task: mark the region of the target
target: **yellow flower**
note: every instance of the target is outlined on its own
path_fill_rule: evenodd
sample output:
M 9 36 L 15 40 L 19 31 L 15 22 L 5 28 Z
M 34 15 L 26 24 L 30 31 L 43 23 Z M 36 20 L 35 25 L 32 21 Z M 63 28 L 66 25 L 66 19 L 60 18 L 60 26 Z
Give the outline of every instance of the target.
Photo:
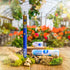
M 67 8 L 63 8 L 63 11 L 67 10 L 65 9 Z
M 35 16 L 34 19 L 35 21 L 37 18 L 37 16 Z
M 64 14 L 68 12 L 67 11 L 63 11 Z
M 68 13 L 70 13 L 70 9 L 68 9 Z
M 40 9 L 40 6 L 36 6 L 35 10 L 36 8 L 36 10 Z
M 70 14 L 68 12 L 67 16 L 70 20 Z
M 60 8 L 62 9 L 63 8 L 63 4 L 61 2 L 60 4 Z
M 37 27 L 37 29 L 40 29 L 40 27 Z
M 46 3 L 46 0 L 42 0 L 42 3 Z

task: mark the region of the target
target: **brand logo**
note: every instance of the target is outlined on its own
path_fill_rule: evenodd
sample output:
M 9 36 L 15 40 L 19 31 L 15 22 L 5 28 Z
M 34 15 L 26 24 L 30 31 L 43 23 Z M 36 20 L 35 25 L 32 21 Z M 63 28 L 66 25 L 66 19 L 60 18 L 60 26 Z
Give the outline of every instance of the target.
M 41 46 L 43 44 L 39 43 L 38 46 Z
M 48 53 L 48 50 L 43 50 L 43 53 L 46 54 Z

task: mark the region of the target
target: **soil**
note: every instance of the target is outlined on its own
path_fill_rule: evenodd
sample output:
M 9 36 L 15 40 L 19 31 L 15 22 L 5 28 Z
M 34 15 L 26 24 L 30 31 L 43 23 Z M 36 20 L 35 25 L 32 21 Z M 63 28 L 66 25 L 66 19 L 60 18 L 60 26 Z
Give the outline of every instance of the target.
M 7 58 L 9 54 L 10 55 L 12 53 L 14 53 L 20 50 L 21 50 L 21 48 L 11 47 L 0 47 L 0 70 L 70 70 L 70 47 L 59 48 L 55 48 L 55 49 L 59 49 L 60 51 L 60 56 L 63 57 L 63 64 L 58 66 L 47 66 L 38 64 L 34 64 L 29 67 L 19 66 L 21 67 L 12 67 L 7 65 L 3 65 L 3 63 L 1 61 Z

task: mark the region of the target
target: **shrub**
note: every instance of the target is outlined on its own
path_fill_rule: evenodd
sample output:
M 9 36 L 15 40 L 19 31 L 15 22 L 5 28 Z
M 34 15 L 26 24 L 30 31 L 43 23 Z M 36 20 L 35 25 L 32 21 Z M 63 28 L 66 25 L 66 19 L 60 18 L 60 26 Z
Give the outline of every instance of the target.
M 14 14 L 12 14 L 13 16 L 16 20 L 20 20 L 22 17 L 22 13 L 21 8 L 19 4 L 19 1 L 17 0 L 12 0 L 11 7 L 12 13 Z
M 20 59 L 18 60 L 17 60 L 13 63 L 11 63 L 11 66 L 21 66 L 22 64 L 22 60 Z
M 53 27 L 53 28 L 51 31 L 48 27 L 44 26 L 39 27 L 33 26 L 27 26 L 27 44 L 28 46 L 32 46 L 32 43 L 35 42 L 41 42 L 42 41 L 47 43 L 47 46 L 54 47 L 63 47 L 65 44 L 65 40 L 67 42 L 69 37 L 68 37 L 70 33 L 70 29 L 65 27 L 57 28 Z M 14 40 L 12 44 L 17 47 L 23 47 L 23 41 L 20 40 L 23 40 L 24 36 L 23 38 L 23 31 L 21 31 L 18 33 L 19 35 L 18 34 L 15 40 Z M 21 26 L 20 30 L 24 29 L 22 27 Z M 66 31 L 68 32 L 65 32 Z M 18 39 L 18 37 L 19 37 L 19 38 Z
M 33 65 L 34 63 L 35 65 L 35 59 L 34 58 L 30 58 L 30 59 Z
M 12 46 L 15 46 L 19 48 L 23 47 L 23 38 L 19 38 L 19 40 L 17 36 L 16 39 L 12 42 Z
M 60 57 L 58 58 L 54 58 L 49 64 L 49 65 L 54 66 L 54 65 L 58 65 L 62 64 L 63 59 Z

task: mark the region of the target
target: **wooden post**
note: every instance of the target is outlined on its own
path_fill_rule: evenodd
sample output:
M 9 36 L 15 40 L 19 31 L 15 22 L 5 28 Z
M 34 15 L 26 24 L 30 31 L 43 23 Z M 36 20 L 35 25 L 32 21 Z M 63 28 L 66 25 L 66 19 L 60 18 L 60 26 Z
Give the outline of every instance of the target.
M 1 27 L 3 24 L 3 18 L 1 18 Z
M 29 20 L 29 24 L 31 27 L 32 20 L 33 19 Z
M 46 24 L 46 18 L 47 14 L 46 13 L 45 20 L 45 26 Z
M 9 4 L 11 4 L 11 0 L 9 0 Z
M 1 0 L 0 0 L 1 3 L 3 1 Z
M 41 23 L 41 27 L 42 25 L 42 13 L 41 11 L 41 17 L 40 19 Z

